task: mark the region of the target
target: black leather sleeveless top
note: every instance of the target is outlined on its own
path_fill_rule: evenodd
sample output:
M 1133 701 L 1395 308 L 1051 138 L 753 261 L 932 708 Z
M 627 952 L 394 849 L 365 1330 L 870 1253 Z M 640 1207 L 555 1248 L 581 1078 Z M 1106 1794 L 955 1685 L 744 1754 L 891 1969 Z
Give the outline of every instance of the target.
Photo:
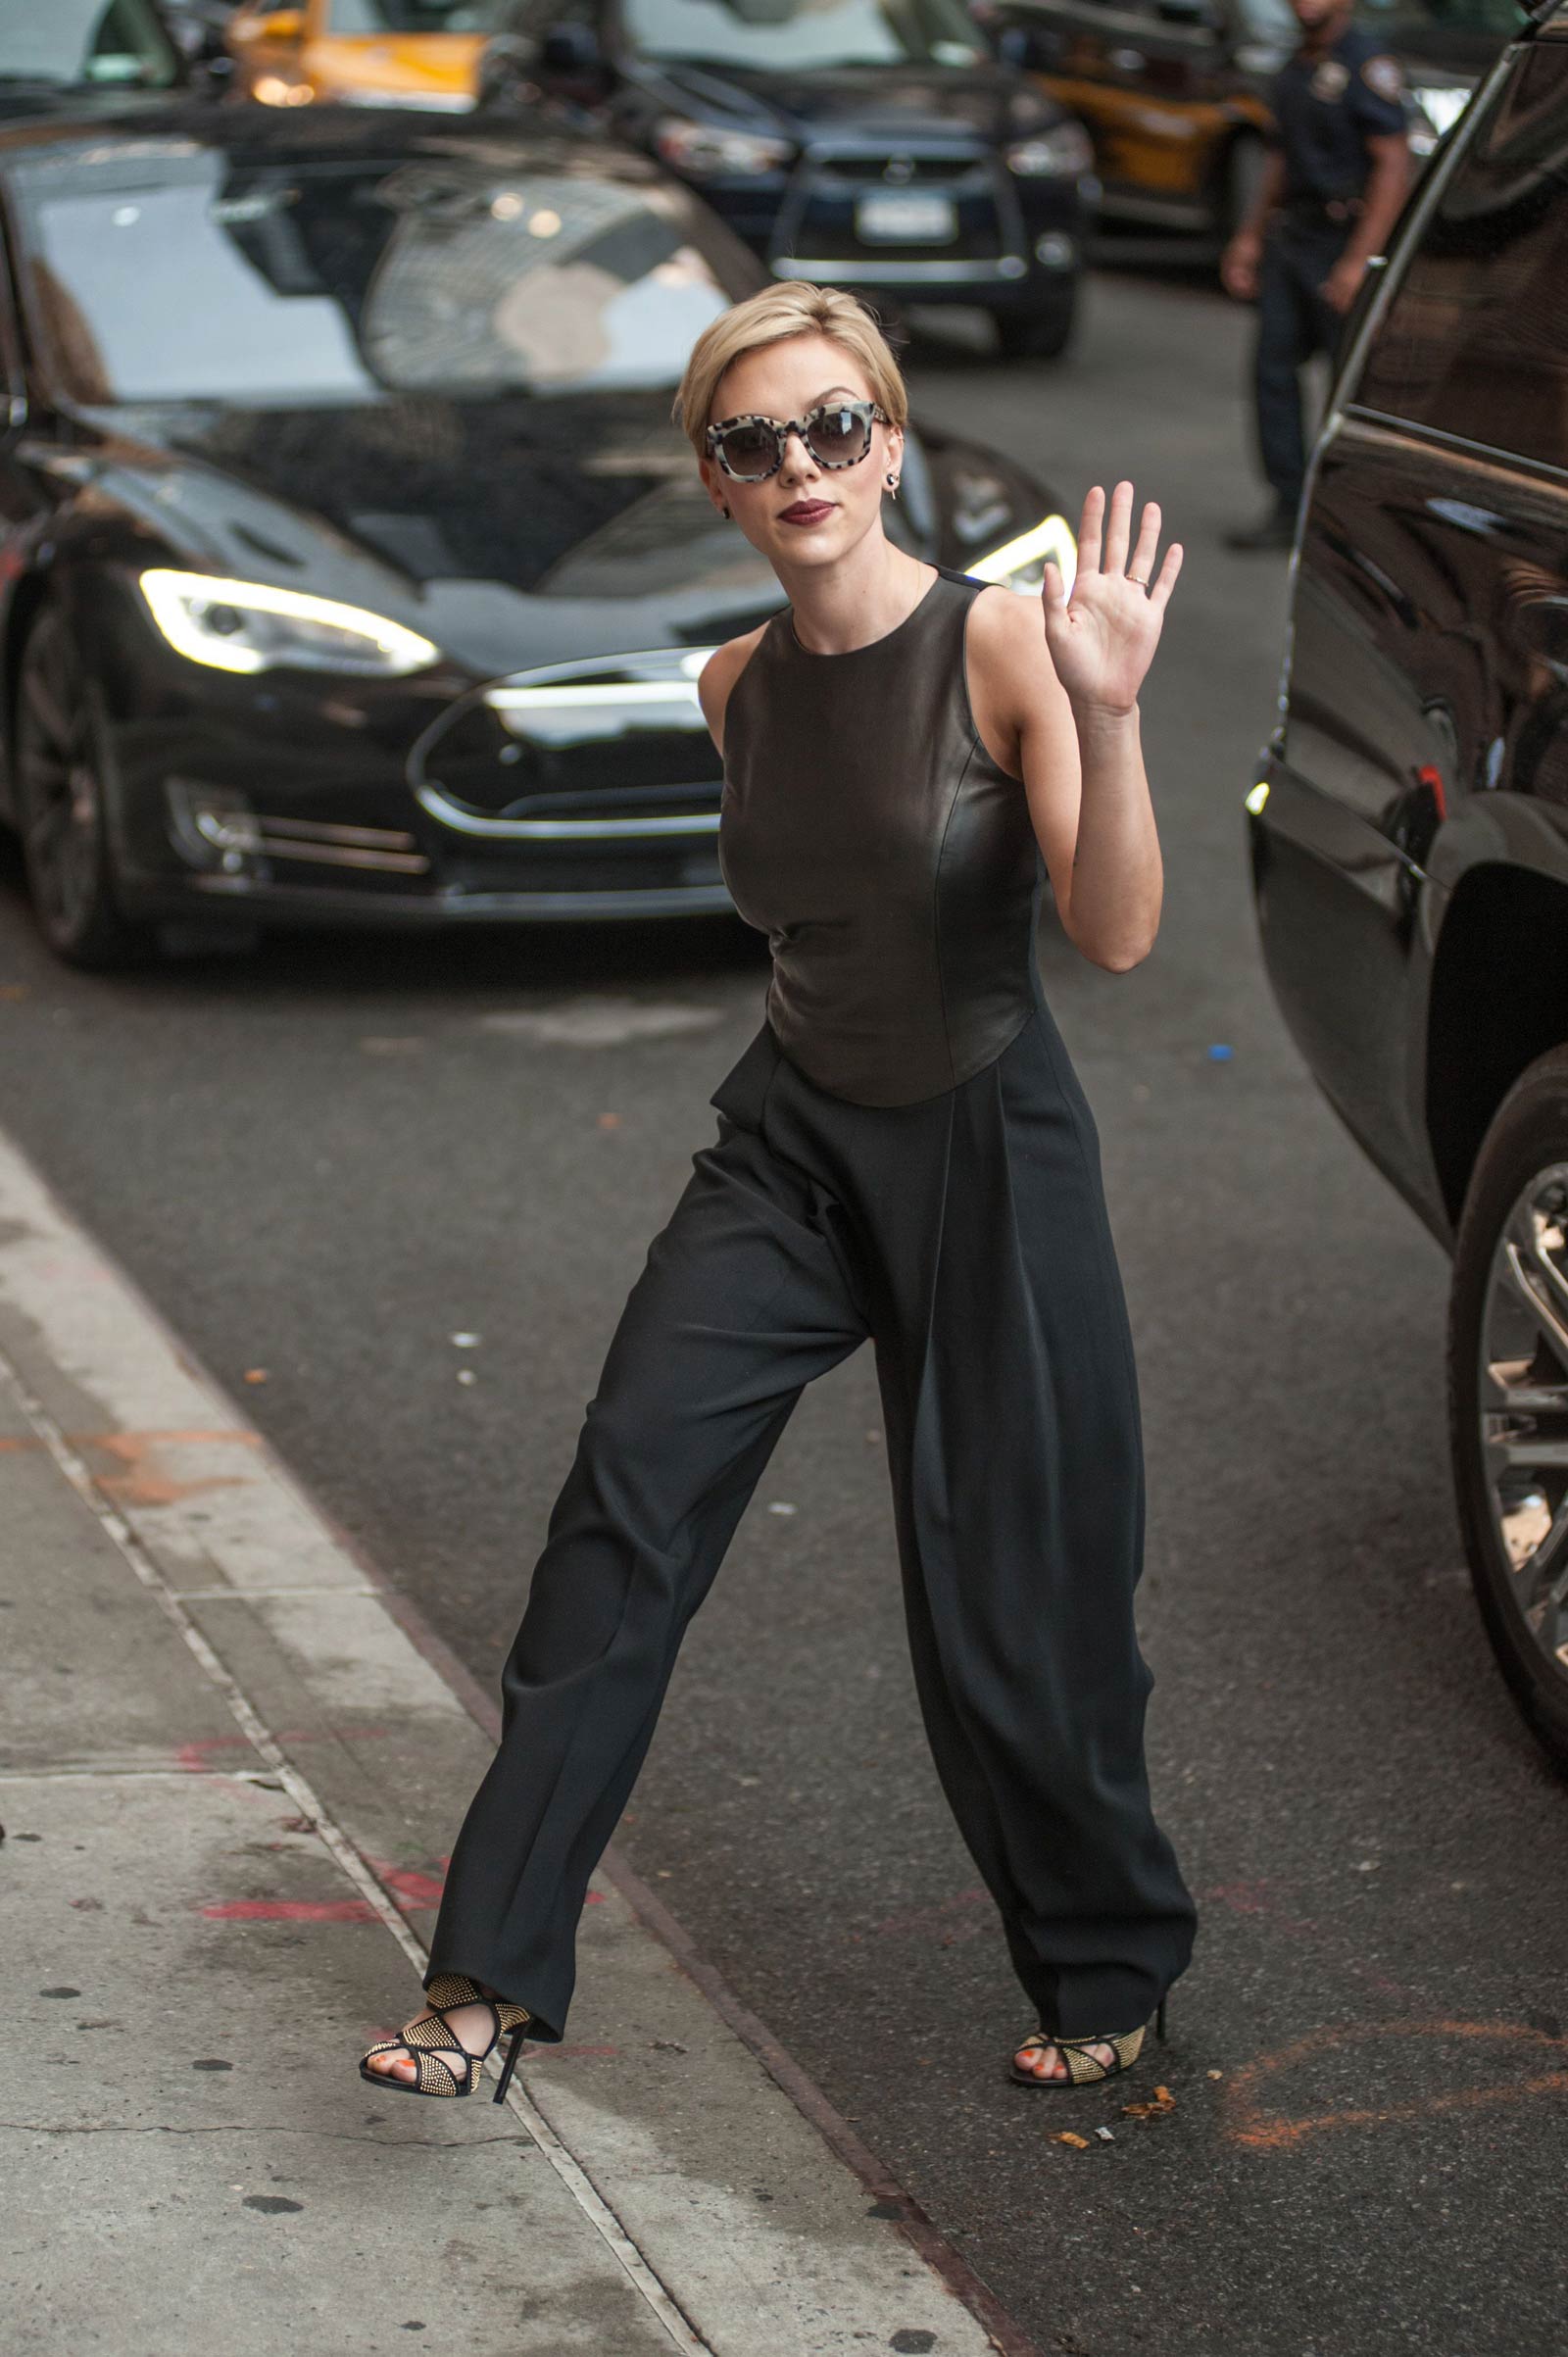
M 764 1011 L 781 1050 L 817 1087 L 849 1101 L 878 1107 L 920 1102 L 965 1081 L 1000 1055 L 1034 1012 L 1040 988 L 1033 942 L 1044 868 L 1022 786 L 990 757 L 973 726 L 964 662 L 965 617 L 983 583 L 944 565 L 907 617 L 882 638 L 843 654 L 817 655 L 800 644 L 789 608 L 772 616 L 730 694 L 724 719 L 724 781 L 718 836 L 719 867 L 742 918 L 768 935 L 773 963 Z

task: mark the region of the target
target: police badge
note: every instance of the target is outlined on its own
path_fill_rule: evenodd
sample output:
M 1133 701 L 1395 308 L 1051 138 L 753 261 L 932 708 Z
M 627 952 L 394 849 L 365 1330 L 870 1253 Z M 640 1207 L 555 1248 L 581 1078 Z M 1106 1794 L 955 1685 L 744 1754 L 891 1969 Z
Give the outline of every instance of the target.
M 1361 70 L 1363 79 L 1376 94 L 1390 101 L 1397 101 L 1402 94 L 1404 82 L 1401 67 L 1394 57 L 1380 54 L 1364 61 Z
M 1310 89 L 1312 96 L 1324 101 L 1334 101 L 1342 96 L 1349 77 L 1348 68 L 1337 58 L 1327 58 L 1319 64 L 1311 76 Z

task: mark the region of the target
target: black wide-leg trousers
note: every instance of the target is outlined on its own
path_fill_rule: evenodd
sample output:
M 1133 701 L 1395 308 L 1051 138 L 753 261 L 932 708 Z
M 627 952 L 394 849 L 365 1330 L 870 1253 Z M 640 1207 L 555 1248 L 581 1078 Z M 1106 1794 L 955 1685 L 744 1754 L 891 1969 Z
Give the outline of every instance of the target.
M 575 1935 L 590 1877 L 621 1815 L 651 1741 L 679 1646 L 804 1387 L 871 1338 L 876 1352 L 913 1673 L 936 1766 L 958 1826 L 1000 1912 L 1016 1973 L 1046 2029 L 1080 2038 L 1135 2028 L 1190 1961 L 1197 1911 L 1151 1803 L 1142 1740 L 1151 1674 L 1134 1630 L 1146 1513 L 1139 1402 L 1130 1330 L 1102 1184 L 1098 1130 L 1049 1007 L 1037 988 L 1036 1012 L 993 1064 L 950 1091 L 908 1106 L 868 1108 L 822 1092 L 783 1054 L 767 1021 L 710 1098 L 719 1121 L 626 1300 L 537 1562 L 524 1615 L 503 1673 L 503 1740 L 460 1829 L 434 1934 L 429 1972 L 460 1971 L 531 2009 L 535 2039 L 560 2040 L 575 1980 Z

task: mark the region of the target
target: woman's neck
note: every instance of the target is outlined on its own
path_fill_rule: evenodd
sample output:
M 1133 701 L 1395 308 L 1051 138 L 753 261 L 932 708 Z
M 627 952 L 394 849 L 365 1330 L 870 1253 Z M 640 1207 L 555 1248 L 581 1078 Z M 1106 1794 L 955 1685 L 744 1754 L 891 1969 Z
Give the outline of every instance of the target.
M 877 544 L 862 560 L 858 550 L 837 565 L 789 569 L 790 577 L 779 567 L 780 580 L 790 600 L 796 635 L 807 651 L 823 654 L 848 653 L 887 635 L 906 619 L 929 588 L 937 567 L 902 553 L 877 534 Z

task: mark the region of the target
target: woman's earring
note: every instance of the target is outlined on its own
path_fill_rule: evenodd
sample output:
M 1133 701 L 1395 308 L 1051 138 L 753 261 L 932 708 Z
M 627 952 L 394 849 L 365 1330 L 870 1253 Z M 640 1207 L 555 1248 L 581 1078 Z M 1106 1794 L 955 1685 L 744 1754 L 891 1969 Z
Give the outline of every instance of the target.
M 891 471 L 887 475 L 886 480 L 895 497 L 898 495 L 899 477 Z
M 721 503 L 721 515 L 726 519 L 730 519 L 731 516 L 731 511 L 727 503 Z

